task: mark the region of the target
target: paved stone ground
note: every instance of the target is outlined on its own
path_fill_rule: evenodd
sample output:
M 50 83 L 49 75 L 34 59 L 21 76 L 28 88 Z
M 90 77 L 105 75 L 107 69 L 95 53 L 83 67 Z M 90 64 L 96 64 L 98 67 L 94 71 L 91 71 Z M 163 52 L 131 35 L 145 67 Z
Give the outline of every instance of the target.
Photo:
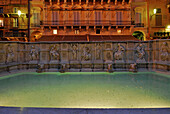
M 151 109 L 68 109 L 66 108 L 67 109 L 61 108 L 62 109 L 58 108 L 21 108 L 17 107 L 19 108 L 11 107 L 0 107 L 0 114 L 170 114 L 170 108 Z

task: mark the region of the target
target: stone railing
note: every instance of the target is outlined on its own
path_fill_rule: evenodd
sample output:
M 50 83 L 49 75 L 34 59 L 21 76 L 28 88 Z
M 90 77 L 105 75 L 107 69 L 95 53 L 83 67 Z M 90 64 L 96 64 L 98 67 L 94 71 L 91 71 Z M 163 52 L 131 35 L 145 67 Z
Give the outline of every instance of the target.
M 153 41 L 147 41 L 141 42 L 135 41 L 113 42 L 37 42 L 33 43 L 13 42 L 0 42 L 0 72 L 4 71 L 9 71 L 15 69 L 37 69 L 39 65 L 41 67 L 47 71 L 58 71 L 63 68 L 69 71 L 107 71 L 108 67 L 116 71 L 128 71 L 131 64 L 137 63 L 137 71 L 149 71 L 156 70 L 161 69 L 159 70 L 169 71 L 170 67 L 170 56 L 169 58 L 170 50 L 170 40 L 155 40 Z

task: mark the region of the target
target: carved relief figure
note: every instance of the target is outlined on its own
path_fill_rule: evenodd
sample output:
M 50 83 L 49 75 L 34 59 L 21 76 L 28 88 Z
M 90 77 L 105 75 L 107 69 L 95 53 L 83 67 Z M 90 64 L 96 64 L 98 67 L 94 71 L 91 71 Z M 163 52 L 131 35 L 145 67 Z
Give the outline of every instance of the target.
M 58 50 L 57 49 L 56 45 L 53 45 L 50 51 L 50 59 L 53 60 L 59 60 L 60 59 Z
M 144 44 L 140 44 L 136 47 L 136 51 L 135 54 L 138 59 L 141 60 L 145 58 L 145 49 L 143 45 Z
M 106 55 L 107 60 L 111 60 L 111 53 L 109 52 L 107 52 Z
M 114 55 L 115 60 L 122 60 L 124 56 L 125 49 L 119 42 L 118 45 Z
M 167 61 L 168 60 L 169 52 L 169 48 L 167 43 L 165 42 L 163 42 L 163 43 L 160 50 L 161 54 L 160 52 L 161 56 L 160 54 L 161 57 L 162 62 L 163 61 Z
M 72 50 L 73 60 L 77 60 L 77 58 L 78 48 L 76 44 L 72 45 Z
M 90 49 L 88 47 L 84 47 L 83 52 L 82 59 L 86 61 L 87 61 L 91 59 Z
M 97 44 L 96 47 L 96 59 L 99 60 L 101 59 L 101 53 L 102 53 L 101 49 L 101 45 L 99 44 Z
M 8 45 L 7 49 L 6 53 L 7 51 L 6 56 L 6 62 L 13 62 L 14 60 L 14 53 L 11 45 Z
M 36 47 L 32 45 L 31 48 L 30 54 L 31 60 L 37 60 L 38 58 L 38 50 L 35 48 Z

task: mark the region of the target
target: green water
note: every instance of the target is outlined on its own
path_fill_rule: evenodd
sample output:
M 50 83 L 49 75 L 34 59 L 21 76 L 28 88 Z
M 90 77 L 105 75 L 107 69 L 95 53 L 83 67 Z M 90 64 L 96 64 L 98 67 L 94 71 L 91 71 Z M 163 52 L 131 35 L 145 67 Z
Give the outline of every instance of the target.
M 2 77 L 0 77 L 0 106 L 5 106 L 28 107 L 40 107 L 75 108 L 151 108 L 155 108 L 170 107 L 170 76 L 166 75 L 163 75 L 151 72 L 152 73 L 110 73 L 112 74 L 106 73 L 63 73 L 65 74 L 57 73 L 40 73 L 42 74 L 34 73 L 23 73 Z

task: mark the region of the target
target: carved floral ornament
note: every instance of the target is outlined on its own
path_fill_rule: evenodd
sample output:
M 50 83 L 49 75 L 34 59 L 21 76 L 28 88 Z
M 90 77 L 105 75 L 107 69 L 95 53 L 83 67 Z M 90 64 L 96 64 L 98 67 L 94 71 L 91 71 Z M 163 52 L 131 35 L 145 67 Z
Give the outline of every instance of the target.
M 163 42 L 160 49 L 160 56 L 162 61 L 168 61 L 169 57 L 169 52 L 170 52 L 168 44 L 165 42 Z

